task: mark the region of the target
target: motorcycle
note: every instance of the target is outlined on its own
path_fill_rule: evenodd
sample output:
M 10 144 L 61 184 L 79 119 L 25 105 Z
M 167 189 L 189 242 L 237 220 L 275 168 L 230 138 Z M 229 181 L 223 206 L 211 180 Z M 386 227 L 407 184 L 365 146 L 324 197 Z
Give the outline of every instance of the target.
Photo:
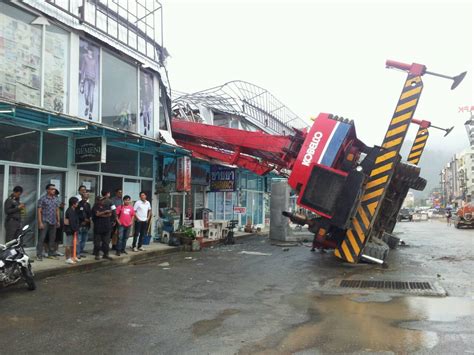
M 16 239 L 11 240 L 4 245 L 0 244 L 0 285 L 6 287 L 18 283 L 22 278 L 26 283 L 29 290 L 35 290 L 36 287 L 29 257 L 26 253 L 23 246 L 23 239 L 29 230 L 29 226 L 27 225 L 22 228 L 22 230 Z

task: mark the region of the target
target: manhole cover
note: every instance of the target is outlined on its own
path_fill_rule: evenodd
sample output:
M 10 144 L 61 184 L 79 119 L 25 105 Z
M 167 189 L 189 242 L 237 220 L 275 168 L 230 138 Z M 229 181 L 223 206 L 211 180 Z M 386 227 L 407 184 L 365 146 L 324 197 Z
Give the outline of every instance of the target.
M 348 288 L 357 288 L 366 289 L 371 288 L 387 290 L 394 290 L 417 291 L 422 291 L 433 290 L 431 283 L 427 282 L 418 282 L 414 281 L 410 282 L 404 281 L 398 281 L 376 280 L 342 280 L 338 286 Z

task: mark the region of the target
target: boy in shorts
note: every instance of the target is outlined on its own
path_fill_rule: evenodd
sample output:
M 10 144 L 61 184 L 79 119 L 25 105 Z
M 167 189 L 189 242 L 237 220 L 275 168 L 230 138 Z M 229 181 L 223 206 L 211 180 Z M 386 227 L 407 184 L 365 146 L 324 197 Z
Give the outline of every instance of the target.
M 76 258 L 72 255 L 73 251 L 74 243 L 74 236 L 79 230 L 80 223 L 79 222 L 79 218 L 76 212 L 76 208 L 78 207 L 78 202 L 79 202 L 77 197 L 71 197 L 69 200 L 69 207 L 66 211 L 64 217 L 64 231 L 66 235 L 64 239 L 65 252 L 66 264 L 74 264 L 81 259 Z

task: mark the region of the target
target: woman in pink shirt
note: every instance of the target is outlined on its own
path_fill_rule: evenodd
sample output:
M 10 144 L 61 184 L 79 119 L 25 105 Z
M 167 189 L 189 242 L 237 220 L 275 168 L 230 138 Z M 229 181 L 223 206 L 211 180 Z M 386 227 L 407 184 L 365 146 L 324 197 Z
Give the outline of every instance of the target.
M 131 200 L 130 196 L 126 195 L 123 199 L 123 205 L 118 206 L 116 210 L 116 221 L 119 228 L 117 247 L 116 254 L 118 257 L 122 253 L 127 254 L 126 249 L 126 245 L 134 219 L 135 213 L 133 206 L 130 205 Z

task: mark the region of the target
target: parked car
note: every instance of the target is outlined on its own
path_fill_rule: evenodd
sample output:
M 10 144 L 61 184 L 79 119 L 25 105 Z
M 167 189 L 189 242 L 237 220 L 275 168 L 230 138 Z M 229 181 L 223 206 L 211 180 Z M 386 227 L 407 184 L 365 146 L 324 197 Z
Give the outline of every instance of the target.
M 454 226 L 459 229 L 459 228 L 464 227 L 474 227 L 474 205 L 473 203 L 469 203 L 464 206 L 459 208 L 454 215 Z
M 399 222 L 405 220 L 412 221 L 413 217 L 413 213 L 411 210 L 404 208 L 402 208 L 399 213 L 397 219 Z

